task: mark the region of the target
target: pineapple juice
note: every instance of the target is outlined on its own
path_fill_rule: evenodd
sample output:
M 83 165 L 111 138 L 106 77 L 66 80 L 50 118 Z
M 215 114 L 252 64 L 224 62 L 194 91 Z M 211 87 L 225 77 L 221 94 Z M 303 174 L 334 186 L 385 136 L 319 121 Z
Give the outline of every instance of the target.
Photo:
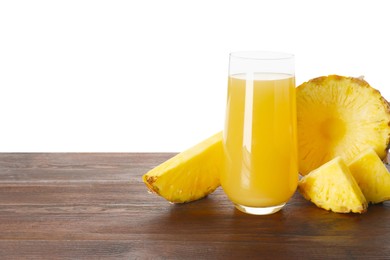
M 239 205 L 250 207 L 270 207 L 286 203 L 291 198 L 297 187 L 298 179 L 296 127 L 295 79 L 292 75 L 284 74 L 249 74 L 230 75 L 228 82 L 228 93 L 225 128 L 223 141 L 225 153 L 226 167 L 221 176 L 221 183 L 224 191 L 232 202 Z

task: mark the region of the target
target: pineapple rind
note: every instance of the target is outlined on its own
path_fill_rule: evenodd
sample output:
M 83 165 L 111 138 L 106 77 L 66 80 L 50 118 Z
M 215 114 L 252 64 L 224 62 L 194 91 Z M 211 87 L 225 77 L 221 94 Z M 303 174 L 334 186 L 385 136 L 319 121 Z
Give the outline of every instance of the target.
M 345 77 L 336 75 L 330 75 L 313 79 L 300 85 L 297 89 L 298 140 L 299 146 L 299 168 L 302 175 L 306 174 L 339 155 L 346 161 L 352 160 L 357 154 L 370 147 L 374 148 L 382 160 L 386 157 L 390 139 L 390 108 L 388 103 L 381 95 L 379 91 L 371 87 L 367 82 L 360 78 Z
M 322 166 L 303 177 L 299 182 L 298 189 L 303 196 L 308 200 L 312 202 L 319 207 L 328 210 L 339 213 L 347 213 L 351 212 L 358 213 L 366 212 L 368 204 L 362 192 L 350 172 L 348 168 L 340 157 L 336 157 L 336 158 L 326 163 Z
M 197 200 L 202 198 L 213 192 L 220 185 L 219 176 L 223 166 L 222 135 L 221 132 L 212 136 L 200 143 L 173 157 L 159 165 L 143 175 L 143 180 L 150 191 L 159 195 L 172 203 L 183 203 Z
M 387 200 L 390 200 L 390 174 L 386 167 L 376 153 L 372 148 L 366 150 L 360 154 L 348 165 L 352 174 L 360 187 L 362 191 L 368 202 L 375 204 L 380 203 Z

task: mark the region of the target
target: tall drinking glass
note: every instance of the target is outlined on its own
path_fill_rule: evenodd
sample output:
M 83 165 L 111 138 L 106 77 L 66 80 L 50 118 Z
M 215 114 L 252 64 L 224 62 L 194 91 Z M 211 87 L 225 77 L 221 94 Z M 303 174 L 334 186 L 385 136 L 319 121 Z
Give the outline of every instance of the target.
M 282 208 L 295 192 L 298 183 L 296 113 L 295 79 L 294 72 L 294 56 L 290 54 L 271 52 L 236 52 L 230 54 L 229 67 L 228 91 L 225 126 L 223 136 L 223 141 L 225 157 L 225 170 L 221 177 L 221 184 L 225 193 L 238 209 L 244 212 L 257 215 L 263 215 L 275 213 Z

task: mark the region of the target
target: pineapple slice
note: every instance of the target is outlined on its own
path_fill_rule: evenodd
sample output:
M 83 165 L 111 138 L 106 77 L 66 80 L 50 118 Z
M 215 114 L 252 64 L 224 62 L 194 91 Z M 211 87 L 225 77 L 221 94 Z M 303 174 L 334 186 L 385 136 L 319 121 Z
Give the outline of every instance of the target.
M 342 157 L 336 157 L 336 158 L 326 163 L 302 178 L 299 182 L 298 188 L 301 193 L 306 199 L 311 201 L 319 207 L 328 210 L 339 213 L 346 213 L 351 212 L 358 213 L 362 213 L 366 211 L 368 206 L 367 202 L 361 190 L 351 174 L 349 169 L 341 158 Z
M 361 78 L 356 78 L 331 75 L 313 79 L 298 86 L 297 91 L 297 108 L 299 155 L 299 169 L 302 176 L 337 156 L 341 156 L 345 161 L 350 162 L 357 154 L 372 146 L 381 159 L 385 159 L 390 137 L 390 107 L 386 100 L 381 96 L 380 92 L 374 89 L 365 81 Z
M 150 191 L 159 195 L 173 203 L 181 203 L 188 202 L 200 199 L 211 193 L 220 185 L 219 176 L 223 166 L 222 132 L 214 135 L 184 152 L 180 153 L 151 170 L 143 175 L 143 180 Z
M 374 203 L 379 203 L 390 199 L 390 174 L 385 166 L 374 150 L 370 148 L 360 154 L 349 164 L 349 168 L 351 172 L 361 189 L 368 202 Z

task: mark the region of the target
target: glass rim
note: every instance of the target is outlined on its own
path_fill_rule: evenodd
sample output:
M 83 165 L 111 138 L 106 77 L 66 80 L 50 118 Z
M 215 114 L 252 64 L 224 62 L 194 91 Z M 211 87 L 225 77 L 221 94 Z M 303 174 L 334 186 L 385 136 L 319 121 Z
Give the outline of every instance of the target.
M 285 60 L 292 59 L 294 58 L 294 54 L 284 52 L 266 51 L 234 51 L 229 54 L 230 57 L 243 59 L 252 60 Z

